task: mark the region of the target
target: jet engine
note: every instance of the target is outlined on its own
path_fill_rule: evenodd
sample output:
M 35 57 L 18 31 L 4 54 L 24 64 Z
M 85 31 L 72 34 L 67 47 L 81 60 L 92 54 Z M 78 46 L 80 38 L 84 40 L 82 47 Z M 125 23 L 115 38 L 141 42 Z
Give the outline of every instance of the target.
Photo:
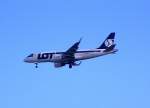
M 75 62 L 71 65 L 76 66 L 78 66 L 83 62 L 79 61 L 77 62 Z
M 79 63 L 75 62 L 71 63 L 69 63 L 69 68 L 72 68 L 72 66 L 78 66 L 82 63 L 81 62 L 80 60 Z
M 62 63 L 54 63 L 54 67 L 57 68 L 64 66 L 66 65 Z

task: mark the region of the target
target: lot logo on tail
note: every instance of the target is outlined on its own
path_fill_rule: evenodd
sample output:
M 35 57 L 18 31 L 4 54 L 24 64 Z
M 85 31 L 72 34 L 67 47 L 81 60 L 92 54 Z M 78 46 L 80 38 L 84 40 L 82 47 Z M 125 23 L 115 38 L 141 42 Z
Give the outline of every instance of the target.
M 113 45 L 114 43 L 114 39 L 107 39 L 105 42 L 105 46 L 109 47 Z

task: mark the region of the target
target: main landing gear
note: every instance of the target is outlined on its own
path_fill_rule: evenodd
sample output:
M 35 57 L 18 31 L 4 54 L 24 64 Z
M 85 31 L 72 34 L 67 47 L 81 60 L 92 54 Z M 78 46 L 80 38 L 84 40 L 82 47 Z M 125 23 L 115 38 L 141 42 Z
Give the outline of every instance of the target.
M 74 66 L 78 66 L 82 63 L 81 62 L 80 60 L 79 63 L 75 62 L 69 63 L 69 67 L 70 69 Z
M 69 66 L 70 70 L 72 68 L 72 64 L 70 62 Z
M 35 63 L 35 68 L 38 68 L 38 63 Z

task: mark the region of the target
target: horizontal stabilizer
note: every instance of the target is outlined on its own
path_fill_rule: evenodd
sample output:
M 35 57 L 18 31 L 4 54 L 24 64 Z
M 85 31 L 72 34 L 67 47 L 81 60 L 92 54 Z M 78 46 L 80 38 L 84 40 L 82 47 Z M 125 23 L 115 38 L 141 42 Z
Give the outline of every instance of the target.
M 108 52 L 114 49 L 116 45 L 115 43 L 114 45 L 113 45 L 109 47 L 105 50 L 104 51 L 104 52 Z

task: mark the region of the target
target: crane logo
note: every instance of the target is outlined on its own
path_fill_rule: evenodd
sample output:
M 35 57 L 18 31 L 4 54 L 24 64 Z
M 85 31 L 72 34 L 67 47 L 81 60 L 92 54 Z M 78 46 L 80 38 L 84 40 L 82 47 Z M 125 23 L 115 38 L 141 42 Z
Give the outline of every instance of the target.
M 105 41 L 105 45 L 108 47 L 112 46 L 114 43 L 114 39 L 108 39 Z

